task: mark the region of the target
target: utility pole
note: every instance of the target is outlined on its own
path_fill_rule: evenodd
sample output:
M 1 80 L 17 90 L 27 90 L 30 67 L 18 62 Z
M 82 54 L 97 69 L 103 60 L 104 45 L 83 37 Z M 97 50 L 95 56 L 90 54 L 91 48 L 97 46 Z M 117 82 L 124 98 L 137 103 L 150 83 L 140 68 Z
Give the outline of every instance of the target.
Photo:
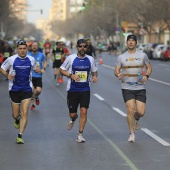
M 116 35 L 116 40 L 120 42 L 120 30 L 119 17 L 119 13 L 117 11 L 116 16 L 116 31 L 115 29 Z
M 116 38 L 118 42 L 119 40 L 120 46 L 120 50 L 122 50 L 123 44 L 123 39 L 122 32 L 123 34 L 122 29 L 122 24 L 119 13 L 117 10 L 116 15 Z

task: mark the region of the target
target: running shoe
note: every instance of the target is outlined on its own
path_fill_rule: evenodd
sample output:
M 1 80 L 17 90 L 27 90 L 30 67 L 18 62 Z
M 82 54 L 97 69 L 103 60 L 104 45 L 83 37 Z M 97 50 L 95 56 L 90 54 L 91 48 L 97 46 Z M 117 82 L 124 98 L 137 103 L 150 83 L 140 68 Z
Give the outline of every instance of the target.
M 71 130 L 73 128 L 75 120 L 79 117 L 78 116 L 77 114 L 73 122 L 72 118 L 68 123 L 67 126 L 68 131 L 69 130 Z
M 85 138 L 84 140 L 82 133 L 79 133 L 76 140 L 77 142 L 81 143 L 85 142 Z
M 64 82 L 63 78 L 60 78 L 60 83 L 64 83 Z
M 58 81 L 58 83 L 63 83 L 63 79 L 61 78 L 59 78 Z
M 140 128 L 140 124 L 139 119 L 137 120 L 135 115 L 136 113 L 135 111 L 134 118 L 134 128 L 135 130 L 139 130 Z
M 16 120 L 14 122 L 14 127 L 17 129 L 21 128 L 20 127 L 20 119 Z
M 30 110 L 34 111 L 32 110 L 35 110 L 35 105 L 33 104 L 30 109 Z
M 137 121 L 134 117 L 134 128 L 135 130 L 139 130 L 140 128 L 140 123 L 138 119 Z
M 40 101 L 38 97 L 34 100 L 36 100 L 36 105 L 39 105 L 40 103 Z
M 16 143 L 19 144 L 24 144 L 24 142 L 23 138 L 17 137 L 16 139 Z
M 135 134 L 133 133 L 132 135 L 130 132 L 130 138 L 129 136 L 128 142 L 135 142 Z
M 67 125 L 67 129 L 70 130 L 72 129 L 74 125 L 74 121 L 70 120 Z

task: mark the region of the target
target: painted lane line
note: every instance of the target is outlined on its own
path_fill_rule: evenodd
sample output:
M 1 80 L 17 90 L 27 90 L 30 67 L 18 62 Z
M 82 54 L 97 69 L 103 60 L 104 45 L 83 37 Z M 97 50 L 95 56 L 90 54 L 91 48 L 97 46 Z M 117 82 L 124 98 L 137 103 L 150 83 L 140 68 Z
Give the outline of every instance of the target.
M 104 101 L 105 99 L 101 97 L 101 96 L 97 94 L 92 94 L 95 96 L 99 99 L 99 100 Z
M 164 146 L 170 146 L 170 144 L 164 140 L 160 138 L 160 137 L 156 135 L 146 128 L 141 128 L 142 132 L 143 131 L 147 134 L 158 142 L 162 144 Z
M 129 164 L 129 167 L 133 170 L 138 170 L 138 169 L 131 161 L 123 152 L 116 144 L 103 133 L 93 122 L 88 119 L 88 123 L 103 137 L 110 145 L 121 157 L 127 164 L 128 166 Z
M 111 69 L 116 69 L 114 67 L 107 65 L 103 64 L 103 66 Z
M 141 128 L 141 130 L 151 137 L 164 146 L 170 146 L 170 144 L 166 142 L 166 141 L 162 139 L 158 136 L 156 135 L 152 132 L 146 128 Z M 124 117 L 128 117 L 126 116 L 128 115 L 119 109 L 115 107 L 111 107 L 112 109 Z M 106 100 L 97 94 L 92 94 L 95 96 L 100 100 L 104 101 L 102 100 Z
M 152 132 L 146 128 L 141 128 L 141 130 L 154 139 L 160 143 L 164 146 L 170 146 L 170 144 L 166 142 L 166 141 L 162 139 L 158 136 L 156 135 Z M 114 107 L 112 107 L 112 109 L 124 117 L 127 117 L 127 114 L 126 114 L 119 109 Z
M 113 69 L 114 70 L 116 68 L 111 66 L 104 64 L 101 65 L 107 68 Z M 99 63 L 97 61 L 96 63 L 99 65 Z
M 112 109 L 124 117 L 127 117 L 127 114 L 120 110 L 120 109 L 113 107 L 112 108 Z
M 162 84 L 164 84 L 170 86 L 170 83 L 168 83 L 154 79 L 155 78 L 150 78 L 148 79 Z
M 138 169 L 131 161 L 123 152 L 114 142 L 111 142 L 113 141 L 109 139 L 97 126 L 89 119 L 87 120 L 90 125 L 95 129 L 96 129 L 97 132 L 108 142 L 113 149 L 115 149 L 120 156 L 127 164 L 132 170 L 138 170 Z M 63 94 L 65 93 L 63 93 L 57 89 L 56 88 L 57 93 L 58 91 L 59 93 L 62 97 L 62 98 L 66 99 L 65 95 Z M 54 86 L 55 85 L 51 82 L 47 82 L 50 84 Z M 99 95 L 95 94 L 93 95 L 101 97 Z M 101 98 L 104 100 L 102 97 Z

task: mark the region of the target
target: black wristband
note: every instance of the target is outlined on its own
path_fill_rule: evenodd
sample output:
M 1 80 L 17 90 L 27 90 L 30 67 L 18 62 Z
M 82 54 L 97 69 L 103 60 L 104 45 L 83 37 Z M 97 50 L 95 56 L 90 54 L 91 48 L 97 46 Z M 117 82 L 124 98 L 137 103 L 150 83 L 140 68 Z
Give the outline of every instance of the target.
M 71 78 L 72 74 L 71 75 L 70 73 L 68 77 Z
M 149 79 L 149 75 L 146 75 L 147 79 Z

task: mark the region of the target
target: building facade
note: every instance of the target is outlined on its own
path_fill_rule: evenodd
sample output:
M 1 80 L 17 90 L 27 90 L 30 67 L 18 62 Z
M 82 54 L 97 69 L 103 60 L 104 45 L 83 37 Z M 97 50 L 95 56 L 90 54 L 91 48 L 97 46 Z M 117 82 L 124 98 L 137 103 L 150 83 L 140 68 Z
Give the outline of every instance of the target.
M 66 10 L 67 4 L 67 0 L 53 0 L 52 3 L 52 7 L 50 11 L 51 11 L 50 14 L 50 19 L 53 21 L 58 21 L 56 20 L 62 21 L 66 20 L 67 11 Z
M 52 3 L 52 7 L 50 11 L 50 20 L 53 21 L 64 21 L 68 19 L 68 18 L 72 18 L 73 16 L 77 15 L 78 12 L 82 10 L 82 5 L 84 1 L 85 0 L 53 0 Z

